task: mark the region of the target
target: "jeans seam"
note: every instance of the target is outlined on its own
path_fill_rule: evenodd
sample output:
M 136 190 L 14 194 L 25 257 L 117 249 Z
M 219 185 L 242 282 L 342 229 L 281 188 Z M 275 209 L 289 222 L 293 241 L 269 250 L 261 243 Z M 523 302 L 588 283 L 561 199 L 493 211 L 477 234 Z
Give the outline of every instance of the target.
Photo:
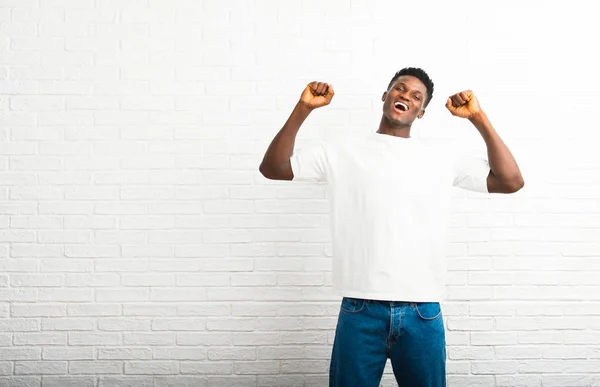
M 390 343 L 390 347 L 391 346 L 393 338 L 394 328 L 394 322 L 395 324 L 394 317 L 394 307 L 393 303 L 390 303 L 390 325 L 388 335 L 388 342 Z

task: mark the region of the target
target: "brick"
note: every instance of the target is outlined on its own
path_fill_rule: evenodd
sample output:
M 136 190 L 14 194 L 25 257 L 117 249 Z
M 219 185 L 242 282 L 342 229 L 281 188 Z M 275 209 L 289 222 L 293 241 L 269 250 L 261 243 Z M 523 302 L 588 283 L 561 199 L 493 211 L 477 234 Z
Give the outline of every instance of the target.
M 118 376 L 100 376 L 98 379 L 98 387 L 111 387 L 115 386 L 122 387 L 154 387 L 153 377 L 132 376 L 120 375 Z
M 177 345 L 182 346 L 201 346 L 205 345 L 210 346 L 229 346 L 233 344 L 231 333 L 227 332 L 177 332 Z
M 114 319 L 103 319 L 98 322 L 98 330 L 103 331 L 121 332 L 124 331 L 146 331 L 150 330 L 151 324 L 150 320 L 131 319 L 127 319 L 121 318 L 117 319 L 113 318 Z
M 123 367 L 123 363 L 118 361 L 92 360 L 94 361 L 69 361 L 69 373 L 74 375 L 81 374 L 121 374 Z
M 170 375 L 178 373 L 178 363 L 173 361 L 149 361 L 141 362 L 129 361 L 125 363 L 124 370 L 125 374 L 134 375 Z
M 12 303 L 10 309 L 12 318 L 13 317 L 62 317 L 66 316 L 66 306 L 63 304 L 26 304 Z
M 252 347 L 229 348 L 225 347 L 219 348 L 209 348 L 208 353 L 208 359 L 212 361 L 233 360 L 237 361 L 252 360 L 256 360 L 256 349 Z
M 158 332 L 144 333 L 141 332 L 137 333 L 123 333 L 123 344 L 128 345 L 137 345 L 152 346 L 157 345 L 162 346 L 175 344 L 175 334 L 170 332 L 166 333 L 162 332 Z
M 206 320 L 202 319 L 191 319 L 154 319 L 152 323 L 152 329 L 156 331 L 201 331 L 205 330 L 206 324 Z
M 98 359 L 103 360 L 147 360 L 152 359 L 152 350 L 148 348 L 98 348 Z
M 13 339 L 14 345 L 23 346 L 32 346 L 61 345 L 67 345 L 67 334 L 63 332 L 53 333 L 38 333 L 28 332 L 30 333 L 15 334 Z
M 177 305 L 151 303 L 151 305 L 145 304 L 127 304 L 123 306 L 123 316 L 156 316 L 158 317 L 173 316 L 177 315 Z
M 120 335 L 117 333 L 93 333 L 87 332 L 83 333 L 79 332 L 70 332 L 69 335 L 68 345 L 115 345 L 119 344 L 120 340 L 119 339 Z
M 41 383 L 41 378 L 38 376 L 11 376 L 9 377 L 0 377 L 0 382 L 2 386 L 11 387 L 39 387 Z
M 42 349 L 42 360 L 66 360 L 70 361 L 77 360 L 86 360 L 90 361 L 94 359 L 94 349 L 90 347 L 47 347 Z
M 279 361 L 269 361 L 266 360 L 262 361 L 256 361 L 252 362 L 242 361 L 238 361 L 234 363 L 234 374 L 245 375 L 251 374 L 254 375 L 260 374 L 263 375 L 276 374 L 280 373 L 281 365 Z
M 36 319 L 26 318 L 12 318 L 10 319 L 6 319 L 0 320 L 0 332 L 28 332 L 39 331 L 39 323 Z
M 539 376 L 521 375 L 498 375 L 496 378 L 496 382 L 499 387 L 537 387 L 541 386 L 542 380 Z M 543 384 L 544 386 L 547 384 Z
M 233 368 L 234 364 L 230 361 L 207 361 L 187 362 L 188 361 L 180 363 L 180 372 L 184 375 L 189 374 L 212 375 L 229 375 L 233 373 Z
M 226 386 L 218 381 L 214 380 L 208 381 L 206 377 L 202 376 L 157 376 L 154 380 L 154 387 L 184 387 L 188 386 L 201 387 L 221 387 Z M 245 382 L 241 380 L 237 380 L 238 385 L 243 385 Z
M 0 351 L 0 360 L 9 360 L 13 361 L 26 360 L 34 360 L 41 359 L 41 349 L 35 348 L 2 348 Z
M 53 361 L 16 361 L 14 367 L 14 371 L 15 375 L 37 375 L 41 374 L 46 375 L 59 375 L 67 373 L 67 362 Z
M 91 376 L 80 376 L 82 377 L 74 376 L 61 376 L 57 377 L 43 377 L 42 387 L 95 387 L 95 378 Z

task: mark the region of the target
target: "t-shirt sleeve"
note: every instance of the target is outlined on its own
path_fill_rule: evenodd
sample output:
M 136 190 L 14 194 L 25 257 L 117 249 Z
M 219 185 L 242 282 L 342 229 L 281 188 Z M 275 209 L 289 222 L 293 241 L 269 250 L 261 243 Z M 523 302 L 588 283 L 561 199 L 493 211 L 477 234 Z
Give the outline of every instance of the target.
M 322 143 L 320 144 L 295 150 L 290 160 L 292 171 L 294 176 L 292 181 L 307 182 L 326 182 L 328 179 L 328 155 L 327 146 Z
M 460 157 L 455 160 L 453 167 L 454 178 L 453 185 L 460 188 L 471 191 L 483 193 L 488 193 L 487 182 L 487 178 L 490 172 L 489 161 L 482 157 L 468 155 Z

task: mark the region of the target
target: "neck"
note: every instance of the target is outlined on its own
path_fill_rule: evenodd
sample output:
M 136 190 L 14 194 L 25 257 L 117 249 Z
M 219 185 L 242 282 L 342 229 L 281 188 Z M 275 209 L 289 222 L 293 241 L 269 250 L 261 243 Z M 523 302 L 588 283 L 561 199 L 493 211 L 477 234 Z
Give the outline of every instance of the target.
M 411 125 L 396 124 L 392 124 L 387 117 L 383 114 L 377 133 L 395 136 L 397 137 L 410 138 Z

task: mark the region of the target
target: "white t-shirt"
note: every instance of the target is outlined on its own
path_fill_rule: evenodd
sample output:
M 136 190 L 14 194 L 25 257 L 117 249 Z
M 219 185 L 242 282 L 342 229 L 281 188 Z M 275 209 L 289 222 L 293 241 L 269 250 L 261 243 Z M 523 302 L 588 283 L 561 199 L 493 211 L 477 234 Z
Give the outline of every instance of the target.
M 445 292 L 446 260 L 445 250 L 450 201 L 453 186 L 479 192 L 487 192 L 487 177 L 491 168 L 485 158 L 453 156 L 454 150 L 428 144 L 422 140 L 414 138 L 407 139 L 373 132 L 365 137 L 346 137 L 295 151 L 290 161 L 295 181 L 328 182 L 332 207 L 331 224 L 333 251 L 333 287 L 340 296 L 380 300 L 418 302 L 434 302 L 442 300 Z

